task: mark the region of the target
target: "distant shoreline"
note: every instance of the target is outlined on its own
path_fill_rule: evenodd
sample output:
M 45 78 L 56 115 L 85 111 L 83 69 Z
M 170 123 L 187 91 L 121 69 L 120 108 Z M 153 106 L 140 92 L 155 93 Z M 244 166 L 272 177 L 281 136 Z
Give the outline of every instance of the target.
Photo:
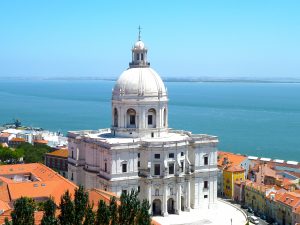
M 200 82 L 207 83 L 300 83 L 300 79 L 296 79 L 272 78 L 268 79 L 268 78 L 264 79 L 252 78 L 205 78 L 198 77 L 200 78 L 163 78 L 164 83 L 165 82 L 185 82 L 196 83 Z M 116 81 L 117 79 L 118 78 L 88 77 L 32 77 L 28 78 L 24 77 L 0 77 L 0 80 L 19 81 L 34 81 L 32 80 L 41 81 L 90 81 L 94 80 L 111 81 Z

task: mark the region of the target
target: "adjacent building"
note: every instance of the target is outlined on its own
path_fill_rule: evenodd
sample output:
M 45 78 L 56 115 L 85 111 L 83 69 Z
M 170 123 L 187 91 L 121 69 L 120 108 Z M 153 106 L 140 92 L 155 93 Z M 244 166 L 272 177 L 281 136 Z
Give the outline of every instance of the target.
M 64 178 L 54 171 L 46 166 L 42 164 L 38 163 L 32 163 L 30 164 L 25 164 L 3 165 L 0 166 L 0 203 L 4 201 L 3 207 L 7 205 L 11 208 L 13 208 L 13 203 L 19 198 L 23 196 L 29 197 L 33 199 L 38 202 L 44 201 L 51 197 L 53 197 L 56 204 L 59 205 L 61 195 L 67 190 L 72 194 L 77 186 L 68 180 Z M 6 207 L 5 209 L 0 208 L 0 211 L 6 211 Z
M 241 182 L 245 180 L 249 167 L 249 161 L 246 156 L 241 155 L 228 152 L 223 152 L 219 151 L 218 154 L 218 166 L 219 170 L 218 175 L 218 195 L 233 199 L 234 198 L 234 194 L 235 182 Z
M 98 188 L 113 192 L 119 195 L 132 189 L 138 190 L 140 198 L 148 199 L 151 204 L 151 214 L 156 215 L 164 215 L 188 211 L 192 208 L 206 207 L 213 206 L 217 199 L 217 151 L 218 137 L 202 134 L 193 134 L 188 131 L 169 129 L 168 124 L 168 95 L 166 87 L 157 72 L 151 68 L 148 59 L 148 50 L 140 39 L 132 47 L 132 60 L 129 64 L 129 68 L 122 73 L 112 90 L 111 129 L 74 131 L 68 132 L 68 147 L 69 151 L 68 162 L 68 178 L 78 185 L 83 185 L 87 188 Z
M 68 149 L 64 149 L 62 148 L 49 153 L 46 153 L 45 156 L 45 165 L 56 171 L 61 175 L 67 178 L 68 174 Z

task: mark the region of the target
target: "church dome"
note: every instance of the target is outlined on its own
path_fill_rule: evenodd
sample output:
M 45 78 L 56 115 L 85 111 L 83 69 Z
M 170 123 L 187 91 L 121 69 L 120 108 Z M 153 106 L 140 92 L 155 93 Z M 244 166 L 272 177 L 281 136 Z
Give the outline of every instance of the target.
M 141 41 L 137 41 L 134 46 L 134 48 L 139 49 L 144 49 L 145 48 L 145 44 Z
M 123 72 L 117 81 L 114 87 L 113 92 L 113 99 L 117 99 L 119 96 L 138 97 L 136 96 L 147 97 L 159 97 L 167 96 L 166 89 L 162 80 L 158 74 L 151 68 L 130 68 Z

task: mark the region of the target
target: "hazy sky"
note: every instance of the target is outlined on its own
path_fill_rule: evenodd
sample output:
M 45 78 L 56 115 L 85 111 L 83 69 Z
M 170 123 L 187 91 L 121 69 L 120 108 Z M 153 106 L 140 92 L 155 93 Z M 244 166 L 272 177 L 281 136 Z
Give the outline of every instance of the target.
M 265 77 L 291 77 L 300 78 L 300 1 L 281 0 L 217 1 L 212 0 L 178 1 L 174 0 L 166 1 L 110 1 L 88 0 L 84 1 L 66 0 L 0 0 L 0 77 L 15 76 L 107 76 L 117 77 L 122 71 L 128 67 L 128 63 L 131 59 L 131 47 L 137 39 L 137 28 L 140 24 L 142 28 L 142 38 L 149 50 L 149 60 L 153 68 L 164 77 L 211 76 L 224 76 L 237 77 L 242 76 Z

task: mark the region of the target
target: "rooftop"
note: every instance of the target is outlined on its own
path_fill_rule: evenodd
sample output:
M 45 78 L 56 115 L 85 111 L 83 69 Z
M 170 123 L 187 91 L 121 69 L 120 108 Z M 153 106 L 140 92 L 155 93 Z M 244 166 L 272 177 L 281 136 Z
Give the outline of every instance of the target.
M 133 144 L 142 144 L 143 142 L 147 142 L 152 144 L 156 144 L 160 145 L 167 142 L 177 142 L 195 139 L 196 141 L 209 142 L 213 141 L 218 143 L 218 137 L 204 134 L 196 134 L 194 135 L 189 132 L 185 131 L 179 131 L 170 129 L 168 133 L 162 137 L 148 138 L 136 138 L 120 137 L 116 137 L 112 135 L 110 129 L 102 129 L 100 130 L 94 130 L 72 131 L 68 131 L 68 137 L 79 139 L 83 139 L 87 142 L 96 143 L 102 143 L 110 145 L 119 145 L 126 144 L 124 145 Z
M 294 208 L 295 207 L 300 205 L 300 194 L 295 192 L 286 192 L 288 193 L 284 193 L 278 200 L 280 202 L 286 205 Z
M 242 170 L 241 165 L 242 162 L 247 159 L 247 157 L 243 155 L 235 154 L 230 152 L 226 152 L 220 151 L 218 153 L 218 167 L 226 168 L 235 167 L 231 169 L 234 170 Z M 238 167 L 239 166 L 241 167 Z
M 12 142 L 23 142 L 27 141 L 23 138 L 19 138 L 15 137 L 16 138 L 13 138 L 9 141 Z
M 46 153 L 46 155 L 53 156 L 61 157 L 66 158 L 68 157 L 68 149 L 58 149 L 60 150 L 56 150 L 52 152 L 48 153 Z
M 61 195 L 67 190 L 73 195 L 74 191 L 77 186 L 54 171 L 42 164 L 38 163 L 33 163 L 29 164 L 25 164 L 5 165 L 0 166 L 0 200 L 8 203 L 17 199 L 23 196 L 30 197 L 36 199 L 43 199 L 52 196 L 57 205 L 59 204 Z

